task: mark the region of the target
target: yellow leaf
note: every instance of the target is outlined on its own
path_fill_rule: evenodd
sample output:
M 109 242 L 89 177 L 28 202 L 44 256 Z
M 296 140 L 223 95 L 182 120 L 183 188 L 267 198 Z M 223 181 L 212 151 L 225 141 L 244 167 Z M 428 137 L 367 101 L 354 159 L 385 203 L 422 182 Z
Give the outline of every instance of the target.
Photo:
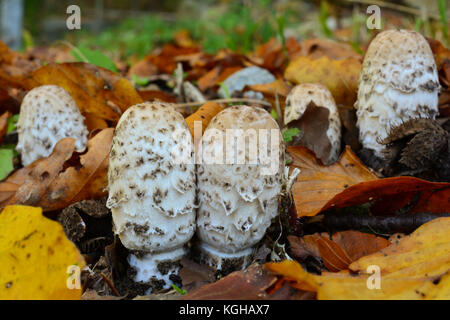
M 450 299 L 450 242 L 448 238 L 450 231 L 450 217 L 444 217 L 427 222 L 410 235 L 387 247 L 373 254 L 361 258 L 350 265 L 349 269 L 360 274 L 351 274 L 348 270 L 338 273 L 325 272 L 320 276 L 309 274 L 296 261 L 284 261 L 280 263 L 269 263 L 264 266 L 270 270 L 280 275 L 294 287 L 303 290 L 317 292 L 317 299 L 361 299 L 365 300 L 384 299 Z M 379 288 L 370 288 L 377 274 L 367 274 L 368 266 L 378 266 L 380 271 Z
M 446 260 L 447 271 L 450 267 L 449 260 L 444 258 L 450 256 L 450 243 L 449 239 L 450 229 L 450 218 L 444 216 L 443 218 L 435 219 L 425 224 L 420 227 L 410 235 L 401 239 L 398 243 L 393 244 L 371 255 L 366 256 L 351 264 L 349 268 L 354 271 L 365 271 L 369 265 L 378 265 L 383 273 L 390 273 L 421 264 L 416 271 L 411 273 L 411 269 L 408 270 L 411 275 L 421 276 L 429 270 L 428 266 L 435 270 L 436 268 L 433 259 L 442 259 Z M 437 275 L 435 274 L 426 274 L 429 275 Z
M 325 273 L 321 276 L 314 275 L 307 272 L 296 262 L 287 260 L 279 263 L 269 263 L 265 264 L 266 268 L 273 272 L 283 276 L 283 279 L 290 282 L 291 286 L 301 290 L 316 292 L 319 300 L 395 300 L 440 299 L 450 299 L 450 275 L 446 274 L 439 278 L 430 277 L 426 278 L 411 278 L 407 277 L 395 278 L 381 277 L 380 288 L 368 288 L 368 275 L 352 275 L 348 273 Z
M 42 215 L 42 208 L 15 205 L 6 207 L 0 214 L 0 299 L 81 299 L 81 288 L 69 289 L 79 283 L 79 273 L 70 274 L 67 270 L 81 270 L 85 264 L 84 260 L 72 242 L 67 239 L 60 224 L 47 218 Z
M 348 107 L 352 107 L 356 99 L 358 84 L 358 80 L 361 68 L 361 62 L 357 59 L 351 57 L 341 60 L 332 60 L 326 56 L 316 59 L 306 56 L 300 56 L 292 61 L 285 70 L 285 78 L 288 80 L 297 84 L 310 83 L 320 83 L 326 86 L 332 94 L 337 104 L 341 104 Z

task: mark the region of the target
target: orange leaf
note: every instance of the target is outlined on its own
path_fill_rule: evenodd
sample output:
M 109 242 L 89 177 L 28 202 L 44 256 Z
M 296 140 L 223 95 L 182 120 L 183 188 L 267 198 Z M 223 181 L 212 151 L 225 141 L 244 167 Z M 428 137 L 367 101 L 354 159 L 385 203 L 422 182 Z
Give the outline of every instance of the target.
M 223 110 L 221 106 L 214 102 L 208 102 L 203 105 L 194 113 L 189 116 L 185 120 L 193 137 L 194 137 L 194 121 L 200 121 L 202 125 L 202 129 L 201 133 L 202 135 L 204 131 L 213 117 L 221 111 Z M 200 138 L 202 137 L 197 137 Z
M 363 233 L 358 231 L 348 230 L 349 231 L 337 232 L 331 236 L 327 233 L 318 233 L 300 238 L 293 236 L 288 237 L 291 248 L 292 254 L 301 261 L 305 260 L 309 256 L 313 256 L 322 259 L 325 265 L 329 271 L 336 272 L 348 269 L 349 264 L 364 256 L 377 252 L 390 245 L 389 241 L 383 238 L 370 234 Z
M 110 71 L 90 64 L 81 63 L 74 63 L 50 64 L 42 67 L 30 74 L 25 81 L 25 87 L 29 90 L 35 87 L 48 84 L 52 84 L 60 86 L 67 90 L 75 100 L 81 112 L 90 114 L 108 120 L 118 120 L 121 113 L 125 111 L 129 106 L 142 102 L 141 98 L 129 81 Z
M 91 114 L 83 114 L 83 115 L 85 118 L 85 123 L 87 128 L 90 133 L 96 130 L 100 129 L 104 129 L 108 127 L 108 126 L 107 122 L 103 119 L 95 116 Z
M 366 181 L 377 180 L 377 176 L 364 166 L 348 146 L 344 152 L 336 163 L 330 166 L 326 166 L 319 164 L 313 153 L 306 148 L 299 146 L 294 147 L 288 147 L 287 150 L 292 157 L 293 161 L 289 166 L 300 168 L 301 171 L 293 188 L 293 194 L 296 208 L 299 217 L 306 216 L 313 216 L 322 211 L 331 199 L 349 187 L 358 183 Z
M 7 121 L 11 114 L 7 111 L 8 112 L 4 112 L 0 117 L 0 144 L 7 132 L 8 125 Z
M 336 272 L 347 269 L 348 265 L 352 262 L 345 251 L 341 248 L 339 244 L 324 237 L 320 237 L 317 241 L 318 248 L 324 264 L 329 271 Z
M 172 103 L 176 102 L 176 98 L 168 94 L 163 91 L 157 90 L 139 90 L 138 93 L 144 101 L 161 101 L 165 102 Z

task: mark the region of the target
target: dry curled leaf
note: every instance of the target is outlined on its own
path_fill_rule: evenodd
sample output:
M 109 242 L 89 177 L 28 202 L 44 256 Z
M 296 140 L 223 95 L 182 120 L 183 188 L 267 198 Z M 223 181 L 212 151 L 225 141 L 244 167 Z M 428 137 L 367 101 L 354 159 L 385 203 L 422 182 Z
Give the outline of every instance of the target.
M 81 299 L 80 276 L 80 270 L 84 267 L 85 263 L 82 257 L 73 243 L 66 238 L 60 224 L 43 216 L 40 208 L 24 206 L 8 206 L 0 214 L 0 224 L 2 228 L 0 235 L 0 299 L 77 299 Z
M 105 188 L 107 184 L 107 171 L 109 159 L 109 153 L 113 132 L 112 127 L 101 131 L 88 142 L 88 151 L 77 158 L 78 154 L 74 153 L 74 139 L 66 138 L 59 141 L 50 156 L 36 161 L 26 167 L 19 170 L 4 182 L 0 183 L 0 193 L 1 207 L 11 204 L 24 204 L 42 207 L 46 211 L 60 209 L 68 206 L 73 203 L 86 199 L 96 199 L 105 196 Z

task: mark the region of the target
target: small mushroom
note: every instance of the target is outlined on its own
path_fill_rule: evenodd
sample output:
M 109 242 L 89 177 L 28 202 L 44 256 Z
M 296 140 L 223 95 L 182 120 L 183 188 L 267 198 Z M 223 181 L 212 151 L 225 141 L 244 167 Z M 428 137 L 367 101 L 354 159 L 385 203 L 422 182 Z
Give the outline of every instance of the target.
M 109 194 L 106 206 L 111 209 L 115 232 L 125 247 L 132 251 L 128 258 L 129 265 L 136 270 L 135 281 L 148 284 L 153 288 L 168 288 L 177 277 L 179 261 L 186 253 L 184 246 L 192 237 L 195 229 L 196 206 L 195 201 L 196 194 L 195 167 L 193 161 L 193 144 L 192 137 L 183 116 L 169 104 L 153 102 L 134 105 L 125 111 L 118 122 L 113 139 L 109 158 L 108 183 Z M 176 158 L 179 152 L 184 152 L 185 157 Z
M 222 111 L 214 117 L 208 126 L 202 138 L 203 163 L 198 165 L 197 176 L 199 207 L 197 222 L 197 234 L 201 241 L 199 248 L 201 261 L 214 267 L 224 274 L 245 267 L 250 261 L 253 251 L 253 246 L 262 239 L 273 218 L 278 215 L 278 196 L 280 192 L 284 165 L 284 145 L 278 124 L 265 109 L 243 106 L 233 106 Z
M 334 162 L 338 159 L 341 148 L 341 123 L 338 110 L 332 95 L 326 87 L 320 84 L 305 83 L 295 86 L 291 91 L 287 97 L 284 112 L 284 120 L 286 125 L 300 129 L 301 135 L 300 144 L 314 151 L 317 157 L 321 159 L 324 164 L 330 164 Z
M 36 160 L 50 155 L 54 147 L 59 140 L 69 137 L 76 139 L 75 147 L 77 152 L 81 152 L 85 150 L 87 142 L 88 131 L 84 123 L 84 117 L 82 116 L 76 103 L 69 93 L 64 89 L 55 85 L 44 85 L 33 89 L 26 94 L 21 105 L 19 119 L 17 126 L 18 136 L 18 143 L 16 149 L 21 154 L 22 164 L 26 166 Z
M 359 80 L 358 97 L 355 106 L 357 110 L 357 124 L 360 132 L 359 137 L 364 149 L 368 149 L 370 153 L 383 160 L 389 160 L 391 156 L 380 142 L 386 138 L 391 128 L 397 126 L 410 119 L 419 118 L 427 118 L 434 119 L 438 112 L 438 93 L 440 88 L 436 66 L 432 51 L 424 37 L 417 32 L 405 30 L 388 30 L 378 34 L 370 44 L 365 56 Z

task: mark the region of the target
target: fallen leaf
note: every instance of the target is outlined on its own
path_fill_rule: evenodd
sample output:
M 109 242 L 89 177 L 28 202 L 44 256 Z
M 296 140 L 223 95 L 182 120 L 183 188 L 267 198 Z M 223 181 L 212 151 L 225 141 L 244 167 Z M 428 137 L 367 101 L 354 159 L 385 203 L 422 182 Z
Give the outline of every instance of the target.
M 165 44 L 157 55 L 150 55 L 146 57 L 149 62 L 156 66 L 161 73 L 172 74 L 176 68 L 178 62 L 176 61 L 176 57 L 191 54 L 199 52 L 199 48 L 195 47 L 182 47 L 172 44 Z
M 85 118 L 85 124 L 90 134 L 91 133 L 94 131 L 104 129 L 108 127 L 108 126 L 107 122 L 103 119 L 98 117 L 91 114 L 83 114 L 83 115 Z
M 416 265 L 426 264 L 427 265 L 432 264 L 434 259 L 446 259 L 447 264 L 440 264 L 438 270 L 441 271 L 441 268 L 446 268 L 445 272 L 450 269 L 450 242 L 448 236 L 450 233 L 450 218 L 444 217 L 430 221 L 420 227 L 410 235 L 403 238 L 391 245 L 372 255 L 366 256 L 351 264 L 349 268 L 354 271 L 364 272 L 370 265 L 378 265 L 382 274 L 391 273 Z M 409 276 L 427 276 L 438 275 L 442 273 L 435 274 L 422 265 L 418 270 L 422 273 L 414 274 L 409 274 Z
M 311 83 L 319 83 L 325 85 L 331 92 L 337 104 L 341 104 L 352 109 L 356 99 L 358 84 L 358 80 L 361 68 L 361 63 L 358 59 L 352 58 L 348 58 L 341 60 L 334 60 L 325 56 L 315 59 L 308 56 L 300 56 L 289 63 L 284 75 L 286 79 L 296 84 Z
M 283 277 L 282 279 L 290 283 L 290 285 L 297 289 L 316 292 L 318 300 L 403 300 L 436 299 L 450 299 L 449 281 L 450 273 L 446 273 L 439 277 L 415 278 L 408 277 L 394 278 L 389 278 L 383 277 L 381 280 L 381 288 L 378 290 L 369 288 L 368 283 L 372 280 L 366 275 L 357 276 L 346 273 L 324 273 L 320 276 L 311 274 L 307 272 L 295 261 L 286 260 L 278 263 L 265 263 L 265 268 Z
M 348 146 L 344 153 L 336 163 L 330 166 L 324 166 L 318 163 L 312 152 L 305 148 L 298 147 L 288 147 L 288 151 L 293 160 L 290 166 L 300 168 L 301 171 L 293 188 L 293 195 L 297 211 L 299 217 L 306 216 L 313 216 L 323 211 L 333 208 L 343 208 L 362 204 L 374 201 L 385 201 L 384 206 L 401 207 L 392 199 L 397 199 L 403 204 L 404 197 L 412 197 L 419 193 L 418 201 L 412 208 L 411 212 L 418 212 L 418 210 L 429 211 L 436 213 L 448 212 L 450 207 L 449 199 L 450 189 L 450 183 L 432 182 L 412 177 L 403 176 L 379 179 L 368 169 L 364 166 Z
M 336 42 L 335 41 L 320 39 L 306 39 L 300 43 L 301 49 L 301 54 L 304 56 L 308 56 L 311 58 L 316 59 L 325 56 L 330 59 L 337 60 L 341 60 L 349 58 L 353 58 L 362 61 L 362 56 L 355 51 L 349 44 Z
M 107 172 L 109 160 L 109 152 L 113 134 L 113 128 L 108 128 L 101 131 L 88 141 L 88 151 L 81 155 L 74 153 L 74 139 L 68 138 L 61 139 L 56 145 L 52 153 L 49 157 L 38 160 L 14 173 L 5 181 L 0 184 L 0 208 L 10 204 L 24 204 L 42 207 L 44 211 L 55 210 L 66 207 L 73 203 L 87 199 L 98 199 L 106 195 L 105 188 L 107 184 Z
M 223 110 L 221 106 L 214 102 L 208 102 L 203 105 L 194 113 L 187 117 L 185 120 L 193 137 L 195 137 L 194 126 L 196 121 L 199 121 L 201 124 L 201 128 L 200 137 L 196 137 L 197 139 L 201 139 L 201 136 L 212 119 L 213 117 Z
M 80 156 L 80 167 L 76 166 L 71 166 L 59 174 L 36 204 L 42 207 L 45 211 L 61 209 L 79 201 L 87 199 L 98 199 L 108 194 L 105 190 L 107 183 L 107 174 L 109 159 L 109 153 L 113 135 L 113 128 L 107 128 L 100 132 L 88 141 L 88 151 L 84 154 Z
M 0 214 L 0 224 L 2 228 L 0 235 L 0 284 L 0 299 L 14 300 L 19 299 L 31 299 L 35 300 L 46 299 L 81 299 L 81 287 L 70 289 L 67 285 L 80 285 L 80 273 L 75 273 L 72 280 L 69 276 L 71 276 L 70 269 L 73 265 L 76 271 L 84 267 L 85 262 L 73 243 L 66 238 L 61 226 L 56 222 L 44 217 L 40 208 L 24 206 L 8 206 Z
M 127 75 L 130 79 L 133 76 L 141 77 L 146 78 L 158 74 L 158 69 L 147 57 L 143 59 L 134 64 L 129 70 Z
M 370 234 L 363 233 L 358 231 L 348 230 L 349 231 L 337 232 L 331 236 L 327 233 L 318 233 L 311 235 L 307 235 L 301 238 L 293 236 L 288 237 L 293 256 L 303 261 L 309 256 L 322 259 L 326 268 L 330 271 L 335 272 L 348 269 L 348 266 L 353 262 L 364 256 L 377 252 L 391 244 L 389 241 L 383 238 Z
M 261 266 L 257 264 L 253 264 L 245 270 L 234 272 L 214 283 L 203 286 L 196 290 L 189 292 L 180 299 L 185 300 L 233 300 L 237 299 L 242 300 L 259 300 L 268 298 L 266 291 L 269 287 L 275 283 L 276 277 L 270 275 L 266 272 L 262 270 Z
M 215 269 L 203 264 L 199 264 L 185 257 L 181 261 L 182 267 L 179 272 L 179 275 L 182 281 L 182 289 L 188 292 L 199 288 L 216 280 L 215 275 Z
M 292 162 L 289 166 L 298 168 L 301 170 L 293 189 L 293 195 L 297 212 L 299 217 L 306 216 L 313 216 L 322 211 L 326 205 L 331 206 L 329 203 L 332 198 L 351 186 L 365 181 L 378 180 L 377 176 L 362 164 L 362 163 L 351 150 L 348 146 L 344 152 L 336 163 L 330 166 L 325 166 L 319 163 L 311 151 L 301 146 L 287 148 L 288 153 L 292 156 Z
M 0 116 L 0 145 L 2 142 L 4 137 L 7 133 L 8 127 L 8 117 L 9 119 L 11 115 L 12 114 L 7 111 Z
M 160 101 L 165 102 L 172 103 L 176 102 L 176 98 L 173 96 L 168 94 L 163 91 L 157 90 L 139 90 L 138 93 L 141 97 L 143 101 Z
M 141 98 L 129 81 L 110 71 L 90 64 L 78 62 L 78 63 L 49 64 L 40 68 L 28 75 L 23 84 L 28 90 L 38 86 L 51 84 L 61 86 L 69 92 L 76 102 L 81 112 L 90 114 L 106 120 L 118 120 L 122 112 L 132 105 L 143 102 Z
M 244 92 L 249 90 L 253 91 L 260 92 L 267 98 L 268 98 L 275 103 L 276 93 L 278 96 L 280 105 L 283 109 L 285 103 L 285 99 L 293 87 L 287 83 L 284 79 L 280 78 L 271 83 L 250 85 L 244 87 Z

